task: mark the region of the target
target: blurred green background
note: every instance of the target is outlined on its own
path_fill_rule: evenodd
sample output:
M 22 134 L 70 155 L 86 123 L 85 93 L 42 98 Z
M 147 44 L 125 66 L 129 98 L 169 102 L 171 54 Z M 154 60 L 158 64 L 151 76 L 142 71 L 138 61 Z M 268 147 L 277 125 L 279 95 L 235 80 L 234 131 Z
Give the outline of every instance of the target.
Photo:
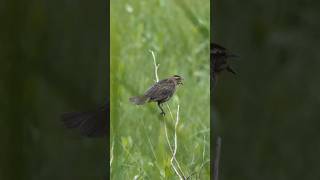
M 220 76 L 216 92 L 215 112 L 213 112 L 222 139 L 221 180 L 246 180 L 250 179 L 269 180 L 292 180 L 296 179 L 315 180 L 320 179 L 319 163 L 320 159 L 320 113 L 319 109 L 320 105 L 320 60 L 319 44 L 320 30 L 320 2 L 315 0 L 303 1 L 296 0 L 286 1 L 271 0 L 265 1 L 245 1 L 225 0 L 221 1 L 214 1 L 212 34 L 214 41 L 223 45 L 239 56 L 238 60 L 232 61 L 239 74 L 236 78 L 226 73 Z
M 153 50 L 158 64 L 160 64 L 158 73 L 160 80 L 176 74 L 185 78 L 184 85 L 179 87 L 174 97 L 168 102 L 175 117 L 177 109 L 177 104 L 180 104 L 180 122 L 178 128 L 178 143 L 177 158 L 186 176 L 196 172 L 192 179 L 200 174 L 201 179 L 209 179 L 210 139 L 209 121 L 210 101 L 209 66 L 209 39 L 210 5 L 208 0 L 195 1 L 191 0 L 184 1 L 176 0 L 143 1 L 113 0 L 111 4 L 111 20 L 110 24 L 111 32 L 111 71 L 110 87 L 111 93 L 111 133 L 110 140 L 112 161 L 111 168 L 111 179 L 178 179 L 170 165 L 171 153 L 165 138 L 164 127 L 162 123 L 159 110 L 156 104 L 152 103 L 141 106 L 134 105 L 129 102 L 129 97 L 143 94 L 155 81 L 154 66 L 152 56 L 149 50 Z M 173 129 L 175 120 L 171 119 L 167 108 L 164 108 L 167 113 L 165 120 L 168 130 L 169 138 L 173 144 Z
M 106 1 L 99 0 L 90 2 L 82 0 L 73 1 L 57 0 L 53 1 L 41 0 L 20 1 L 16 0 L 0 1 L 0 19 L 1 23 L 0 44 L 0 147 L 0 180 L 24 180 L 63 179 L 67 180 L 74 179 L 82 180 L 95 179 L 102 179 L 106 176 L 108 164 L 106 150 L 108 146 L 105 139 L 89 139 L 81 137 L 77 132 L 71 132 L 64 128 L 59 118 L 62 113 L 68 111 L 88 110 L 103 104 L 107 94 L 107 82 L 108 78 L 106 26 L 107 16 Z

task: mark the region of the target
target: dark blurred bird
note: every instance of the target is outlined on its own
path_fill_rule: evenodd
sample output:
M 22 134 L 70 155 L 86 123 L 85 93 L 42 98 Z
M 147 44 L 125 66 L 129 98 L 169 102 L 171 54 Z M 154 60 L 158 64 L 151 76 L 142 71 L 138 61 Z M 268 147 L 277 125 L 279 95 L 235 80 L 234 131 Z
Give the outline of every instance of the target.
M 176 89 L 177 85 L 183 84 L 182 82 L 183 78 L 181 76 L 175 75 L 174 76 L 161 80 L 148 89 L 143 95 L 129 98 L 129 100 L 133 103 L 137 105 L 142 105 L 146 103 L 147 102 L 157 102 L 157 104 L 161 111 L 160 115 L 165 115 L 165 113 L 162 107 L 161 108 L 161 104 L 169 100 L 173 95 Z
M 214 79 L 215 78 L 217 74 L 225 70 L 232 73 L 232 74 L 236 74 L 236 73 L 233 69 L 228 63 L 228 59 L 234 57 L 238 57 L 230 52 L 225 48 L 217 44 L 213 43 L 211 43 L 210 46 L 211 68 L 211 75 Z
M 109 104 L 105 104 L 107 105 L 102 106 L 97 109 L 89 111 L 79 112 L 69 112 L 62 114 L 61 118 L 66 128 L 75 128 L 79 130 L 82 135 L 89 137 L 100 137 L 105 136 L 108 132 L 109 116 L 106 115 L 109 113 Z

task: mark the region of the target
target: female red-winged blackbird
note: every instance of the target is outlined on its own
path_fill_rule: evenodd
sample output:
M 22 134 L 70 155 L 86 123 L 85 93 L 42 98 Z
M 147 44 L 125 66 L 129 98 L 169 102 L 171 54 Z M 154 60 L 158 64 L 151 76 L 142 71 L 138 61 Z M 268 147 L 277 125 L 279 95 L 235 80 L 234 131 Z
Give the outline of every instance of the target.
M 81 134 L 88 137 L 100 137 L 105 136 L 108 132 L 109 116 L 108 118 L 107 113 L 109 113 L 109 106 L 107 103 L 105 106 L 101 106 L 100 108 L 90 111 L 80 112 L 69 112 L 62 114 L 61 118 L 64 123 L 65 127 L 70 128 L 78 128 Z
M 213 43 L 211 43 L 210 46 L 211 65 L 211 74 L 215 79 L 216 74 L 224 70 L 225 70 L 234 74 L 236 74 L 236 73 L 228 63 L 228 58 L 234 57 L 238 57 L 237 56 L 231 53 L 225 48 L 217 44 Z
M 177 85 L 183 84 L 182 82 L 183 78 L 181 76 L 175 75 L 171 77 L 166 79 L 161 80 L 148 89 L 143 95 L 129 98 L 129 100 L 133 103 L 137 105 L 142 105 L 147 102 L 157 102 L 157 104 L 161 111 L 160 115 L 165 115 L 165 113 L 162 108 L 161 104 L 169 100 L 173 95 L 176 89 Z

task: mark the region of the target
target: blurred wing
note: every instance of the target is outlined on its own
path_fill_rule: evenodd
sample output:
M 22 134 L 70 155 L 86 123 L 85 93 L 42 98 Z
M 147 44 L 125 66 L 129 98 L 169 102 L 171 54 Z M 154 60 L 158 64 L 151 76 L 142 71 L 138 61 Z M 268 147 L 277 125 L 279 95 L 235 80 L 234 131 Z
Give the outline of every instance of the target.
M 105 135 L 109 132 L 107 127 L 108 121 L 107 116 L 108 108 L 109 107 L 105 106 L 98 109 L 99 110 L 84 112 L 72 112 L 64 113 L 61 118 L 67 128 L 75 128 L 79 129 L 80 133 L 85 136 L 92 137 L 100 137 Z
M 214 56 L 212 57 L 223 57 L 227 58 L 231 57 L 229 58 L 234 57 L 239 57 L 239 56 L 232 53 L 225 48 L 217 44 L 213 43 L 211 43 L 210 50 L 210 54 Z
M 216 56 L 217 56 L 221 55 L 226 54 L 226 49 L 223 47 L 214 43 L 211 44 L 210 53 L 212 54 Z

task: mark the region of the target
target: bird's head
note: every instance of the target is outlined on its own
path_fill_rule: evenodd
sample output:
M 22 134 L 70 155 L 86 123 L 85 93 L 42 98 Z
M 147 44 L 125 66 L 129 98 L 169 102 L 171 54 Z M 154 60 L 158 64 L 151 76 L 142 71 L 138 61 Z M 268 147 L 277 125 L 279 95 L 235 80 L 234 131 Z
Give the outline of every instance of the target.
M 173 77 L 172 75 L 172 79 L 176 82 L 177 85 L 181 85 L 179 84 L 183 85 L 182 80 L 184 79 L 182 77 L 178 75 L 174 75 Z

